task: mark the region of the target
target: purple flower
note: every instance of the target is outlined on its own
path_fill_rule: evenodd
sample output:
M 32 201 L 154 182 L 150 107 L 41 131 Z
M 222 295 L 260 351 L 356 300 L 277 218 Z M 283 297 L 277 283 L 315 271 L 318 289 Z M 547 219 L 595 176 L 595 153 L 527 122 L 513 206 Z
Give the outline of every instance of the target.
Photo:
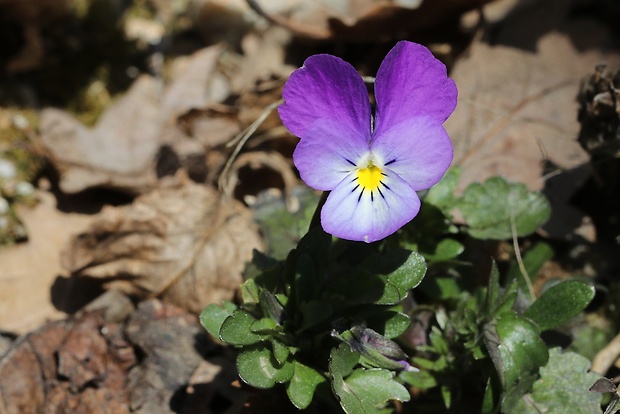
M 321 222 L 325 231 L 343 239 L 371 242 L 385 238 L 413 219 L 419 211 L 420 201 L 415 191 L 427 189 L 439 181 L 451 163 L 453 156 L 452 144 L 442 124 L 455 109 L 458 92 L 453 81 L 448 78 L 445 66 L 424 46 L 401 40 L 388 54 L 381 64 L 375 80 L 376 111 L 373 115 L 366 87 L 361 77 L 351 65 L 337 57 L 325 54 L 311 56 L 304 62 L 304 66 L 294 72 L 284 87 L 283 96 L 285 103 L 280 106 L 279 113 L 284 125 L 301 140 L 293 153 L 293 160 L 303 180 L 311 187 L 318 190 L 331 191 L 321 211 Z

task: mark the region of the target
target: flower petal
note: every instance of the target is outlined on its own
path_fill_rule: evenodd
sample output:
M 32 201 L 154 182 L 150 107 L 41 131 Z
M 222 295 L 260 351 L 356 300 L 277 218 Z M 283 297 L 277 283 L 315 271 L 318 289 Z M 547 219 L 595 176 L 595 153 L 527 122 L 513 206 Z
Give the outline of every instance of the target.
M 388 169 L 384 169 L 386 186 L 380 185 L 381 192 L 375 190 L 372 194 L 367 190 L 360 195 L 360 189 L 356 187 L 357 180 L 351 175 L 345 178 L 329 195 L 321 211 L 321 222 L 325 231 L 340 238 L 349 240 L 371 242 L 383 239 L 396 231 L 415 217 L 420 209 L 420 201 L 414 190 L 396 174 Z
M 337 120 L 351 130 L 370 140 L 371 116 L 370 103 L 366 87 L 361 77 L 350 64 L 335 56 L 322 54 L 309 57 L 301 68 L 297 69 L 290 77 L 285 86 L 282 93 L 285 103 L 281 105 L 278 110 L 283 123 L 293 134 L 299 137 L 305 136 L 307 130 L 316 120 L 321 118 Z
M 327 119 L 319 119 L 310 126 L 302 136 L 293 154 L 293 161 L 298 170 L 303 181 L 312 188 L 325 191 L 331 190 L 349 174 L 363 155 L 369 152 L 368 142 L 363 137 L 339 122 Z
M 377 74 L 375 83 L 376 115 L 375 130 L 379 133 L 408 118 L 421 115 L 429 116 L 443 123 L 455 109 L 457 101 L 457 89 L 455 83 L 447 77 L 447 71 L 445 65 L 433 56 L 431 52 L 424 46 L 411 42 L 401 41 L 391 50 L 381 64 Z
M 371 146 L 372 153 L 380 157 L 383 164 L 396 173 L 416 191 L 427 189 L 434 185 L 441 179 L 453 160 L 453 147 L 447 132 L 438 120 L 427 117 L 417 117 L 400 123 L 392 127 L 373 139 Z

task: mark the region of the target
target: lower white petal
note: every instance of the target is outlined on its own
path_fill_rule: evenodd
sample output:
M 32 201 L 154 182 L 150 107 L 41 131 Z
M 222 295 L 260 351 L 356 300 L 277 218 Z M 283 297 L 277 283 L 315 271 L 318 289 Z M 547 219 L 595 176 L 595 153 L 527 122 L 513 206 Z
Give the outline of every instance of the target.
M 371 191 L 362 188 L 359 184 L 355 174 L 350 174 L 331 191 L 321 212 L 322 225 L 325 231 L 340 238 L 349 240 L 369 242 L 380 240 L 392 234 L 416 216 L 420 207 L 420 201 L 414 190 L 394 172 L 386 168 L 383 170 L 384 176 L 379 187 Z

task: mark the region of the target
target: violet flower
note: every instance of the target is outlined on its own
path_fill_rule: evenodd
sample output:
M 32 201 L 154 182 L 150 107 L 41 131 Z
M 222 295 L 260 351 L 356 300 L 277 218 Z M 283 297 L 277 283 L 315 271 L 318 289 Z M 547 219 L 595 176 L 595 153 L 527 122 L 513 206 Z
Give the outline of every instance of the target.
M 401 40 L 388 54 L 381 64 L 376 77 L 375 88 L 376 109 L 373 115 L 366 87 L 361 77 L 350 64 L 335 56 L 324 54 L 311 56 L 291 76 L 283 90 L 284 103 L 279 107 L 279 114 L 285 126 L 300 139 L 292 157 L 303 181 L 316 190 L 331 191 L 321 211 L 321 223 L 326 232 L 344 239 L 371 242 L 385 238 L 416 217 L 420 207 L 420 199 L 415 192 L 429 188 L 440 180 L 451 163 L 453 156 L 452 144 L 442 124 L 456 108 L 457 90 L 454 82 L 448 78 L 445 66 L 423 45 Z

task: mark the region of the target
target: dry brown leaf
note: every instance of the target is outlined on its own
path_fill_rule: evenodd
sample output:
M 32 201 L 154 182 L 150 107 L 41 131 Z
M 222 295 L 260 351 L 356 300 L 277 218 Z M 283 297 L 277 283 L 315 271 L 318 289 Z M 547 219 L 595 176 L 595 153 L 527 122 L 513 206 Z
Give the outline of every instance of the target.
M 203 109 L 214 103 L 223 101 L 230 93 L 228 82 L 221 73 L 217 72 L 217 63 L 223 48 L 219 44 L 198 51 L 190 56 L 176 59 L 173 67 L 172 81 L 165 91 L 161 105 L 162 114 L 160 116 L 165 119 L 175 121 L 178 116 L 182 115 L 192 109 Z
M 64 272 L 60 263 L 60 251 L 70 239 L 71 235 L 83 230 L 92 220 L 92 216 L 75 213 L 64 213 L 56 210 L 56 200 L 52 194 L 44 192 L 37 192 L 37 196 L 40 201 L 35 207 L 20 207 L 18 214 L 28 230 L 29 240 L 25 243 L 0 249 L 0 321 L 0 330 L 23 333 L 39 326 L 47 319 L 59 317 L 63 315 L 55 309 L 50 300 L 50 289 L 55 279 Z
M 107 187 L 135 194 L 144 193 L 155 187 L 161 172 L 157 168 L 167 161 L 161 159 L 160 149 L 165 145 L 172 149 L 181 161 L 191 158 L 205 157 L 205 149 L 200 142 L 192 139 L 178 126 L 178 118 L 193 109 L 204 109 L 226 98 L 230 92 L 227 82 L 219 72 L 216 65 L 222 49 L 218 44 L 201 50 L 186 58 L 178 58 L 171 82 L 165 89 L 154 77 L 143 75 L 135 82 L 127 93 L 107 109 L 93 128 L 87 128 L 67 112 L 55 109 L 44 109 L 41 116 L 41 139 L 52 161 L 60 172 L 60 189 L 66 193 L 76 193 L 92 187 Z M 166 170 L 166 174 L 174 173 Z
M 578 131 L 576 98 L 580 79 L 584 74 L 588 74 L 596 64 L 602 61 L 620 61 L 619 53 L 606 53 L 598 48 L 599 43 L 592 44 L 590 49 L 582 52 L 577 50 L 565 33 L 551 32 L 538 40 L 535 52 L 500 45 L 492 46 L 484 43 L 476 44 L 469 55 L 458 61 L 451 75 L 459 87 L 459 102 L 456 111 L 445 124 L 455 145 L 455 163 L 462 166 L 461 188 L 472 182 L 481 181 L 493 175 L 502 175 L 511 180 L 524 182 L 532 189 L 541 189 L 544 185 L 542 174 L 543 160 L 547 159 L 562 169 L 574 168 L 588 161 L 587 156 L 576 141 Z M 598 43 L 600 33 L 595 32 L 595 26 L 589 26 L 581 34 L 582 42 L 589 38 Z
M 172 303 L 198 313 L 208 304 L 232 298 L 234 291 L 241 282 L 241 274 L 245 262 L 251 259 L 253 249 L 260 248 L 261 243 L 249 211 L 235 201 L 223 201 L 217 191 L 209 187 L 192 183 L 185 182 L 162 188 L 137 198 L 131 206 L 106 208 L 87 231 L 75 237 L 63 253 L 62 264 L 76 277 L 88 276 L 108 281 L 109 287 L 115 287 L 142 298 L 158 296 Z
M 58 109 L 44 109 L 41 115 L 41 140 L 50 153 L 52 161 L 58 168 L 61 176 L 59 186 L 64 193 L 75 193 L 92 187 L 103 186 L 134 192 L 155 186 L 157 179 L 153 165 L 160 146 L 160 135 L 165 121 L 161 116 L 158 99 L 158 85 L 156 80 L 149 76 L 142 76 L 134 83 L 129 91 L 103 114 L 94 128 L 88 128 L 68 113 Z
M 0 360 L 0 376 L 2 383 L 0 390 L 0 414 L 23 414 L 47 412 L 69 412 L 79 414 L 101 413 L 122 414 L 129 413 L 126 371 L 137 362 L 133 347 L 124 339 L 119 324 L 106 323 L 98 312 L 83 314 L 75 320 L 53 322 L 19 339 Z

